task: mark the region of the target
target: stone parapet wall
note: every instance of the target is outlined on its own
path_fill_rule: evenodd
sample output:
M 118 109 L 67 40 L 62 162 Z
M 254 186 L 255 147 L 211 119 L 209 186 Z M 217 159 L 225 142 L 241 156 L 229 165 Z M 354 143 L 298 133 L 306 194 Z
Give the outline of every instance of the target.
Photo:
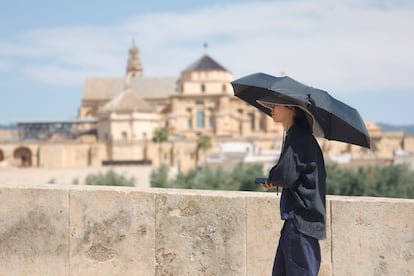
M 40 186 L 18 186 L 1 184 L 0 192 L 0 275 L 250 275 L 270 275 L 274 255 L 281 226 L 278 213 L 278 196 L 270 193 L 124 188 L 120 187 L 61 186 L 48 185 Z M 327 199 L 328 239 L 321 242 L 323 260 L 320 275 L 414 275 L 414 200 L 356 197 L 331 197 Z

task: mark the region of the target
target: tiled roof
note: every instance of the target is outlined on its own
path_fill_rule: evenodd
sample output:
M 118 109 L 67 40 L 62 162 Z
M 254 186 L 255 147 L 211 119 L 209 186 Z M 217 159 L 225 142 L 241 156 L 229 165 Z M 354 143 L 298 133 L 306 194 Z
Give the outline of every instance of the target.
M 176 86 L 177 78 L 173 77 L 140 77 L 131 79 L 131 87 L 133 91 L 143 98 L 158 98 L 167 97 L 172 94 L 176 93 Z M 84 85 L 82 100 L 110 100 L 123 91 L 125 84 L 125 78 L 89 78 L 85 80 Z
M 144 100 L 140 97 L 133 91 L 133 90 L 129 89 L 125 91 L 116 96 L 105 105 L 100 111 L 104 113 L 109 112 L 125 113 L 134 111 L 139 112 L 150 113 L 155 111 L 155 108 L 149 103 Z
M 214 70 L 223 71 L 229 71 L 205 53 L 201 58 L 197 60 L 193 63 L 183 70 L 183 72 L 194 71 L 210 71 Z

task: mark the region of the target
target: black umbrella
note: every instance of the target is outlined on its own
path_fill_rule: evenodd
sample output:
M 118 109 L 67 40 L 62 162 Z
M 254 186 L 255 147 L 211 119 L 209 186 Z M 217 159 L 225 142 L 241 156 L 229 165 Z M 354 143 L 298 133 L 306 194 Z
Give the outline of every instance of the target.
M 322 136 L 330 140 L 334 140 L 359 145 L 365 147 L 370 148 L 370 138 L 365 125 L 360 115 L 357 110 L 336 99 L 325 91 L 305 85 L 289 77 L 277 77 L 262 73 L 257 73 L 243 77 L 232 82 L 235 96 L 236 96 L 259 109 L 271 117 L 271 111 L 267 108 L 257 102 L 257 100 L 270 96 L 282 98 L 294 102 L 312 114 L 323 133 Z

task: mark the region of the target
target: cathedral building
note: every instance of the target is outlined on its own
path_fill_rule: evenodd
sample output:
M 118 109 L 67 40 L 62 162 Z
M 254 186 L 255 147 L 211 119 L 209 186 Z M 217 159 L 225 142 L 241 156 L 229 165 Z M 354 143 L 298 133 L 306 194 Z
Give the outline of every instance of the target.
M 134 42 L 130 48 L 125 78 L 89 78 L 85 80 L 79 113 L 79 119 L 96 119 L 96 124 L 91 126 L 97 134 L 97 141 L 106 143 L 108 151 L 108 160 L 114 163 L 130 160 L 139 160 L 148 158 L 152 155 L 147 148 L 152 139 L 156 129 L 164 128 L 168 130 L 170 140 L 175 142 L 175 149 L 166 149 L 165 160 L 154 161 L 164 157 L 150 159 L 154 163 L 167 162 L 174 165 L 176 159 L 194 159 L 194 149 L 197 138 L 203 135 L 213 137 L 215 141 L 230 139 L 234 140 L 259 138 L 261 141 L 266 135 L 273 137 L 275 132 L 281 132 L 281 128 L 274 124 L 271 118 L 234 96 L 232 87 L 230 83 L 233 79 L 232 73 L 205 52 L 191 64 L 184 68 L 178 77 L 145 77 L 140 58 L 139 51 Z M 195 163 L 187 160 L 183 163 Z M 179 148 L 176 143 L 182 143 Z M 136 150 L 143 147 L 146 149 Z
M 276 132 L 278 128 L 269 117 L 239 99 L 233 95 L 233 89 L 230 83 L 233 78 L 231 72 L 212 58 L 206 52 L 182 71 L 179 77 L 167 77 L 161 78 L 144 76 L 138 49 L 134 43 L 129 51 L 129 56 L 126 69 L 126 74 L 124 78 L 94 78 L 86 79 L 79 114 L 80 119 L 97 118 L 96 128 L 98 140 L 109 143 L 150 141 L 154 132 L 157 128 L 166 128 L 171 138 L 191 140 L 203 135 L 219 138 L 250 138 Z M 133 155 L 128 158 L 123 156 L 128 159 L 134 159 Z M 112 154 L 111 159 L 117 159 Z M 112 147 L 112 152 L 117 151 Z
M 217 137 L 254 137 L 279 130 L 269 117 L 234 96 L 232 87 L 230 83 L 233 79 L 231 72 L 205 53 L 182 71 L 178 78 L 174 77 L 157 78 L 144 76 L 138 49 L 134 43 L 129 51 L 129 56 L 125 78 L 89 78 L 85 82 L 79 114 L 79 118 L 97 118 L 98 139 L 106 141 L 136 141 L 146 139 L 151 139 L 156 128 L 166 128 L 172 136 L 180 138 L 193 138 L 202 135 L 207 135 Z

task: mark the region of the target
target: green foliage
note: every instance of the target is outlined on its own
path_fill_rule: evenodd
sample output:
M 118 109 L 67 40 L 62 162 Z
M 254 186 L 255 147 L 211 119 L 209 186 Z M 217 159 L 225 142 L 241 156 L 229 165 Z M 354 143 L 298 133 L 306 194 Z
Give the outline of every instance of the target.
M 157 128 L 154 132 L 152 141 L 156 143 L 161 143 L 167 141 L 168 139 L 169 134 L 167 129 L 165 128 Z
M 168 175 L 168 166 L 165 164 L 161 164 L 161 166 L 156 169 L 151 171 L 150 180 L 151 187 L 156 187 L 163 188 L 167 187 Z
M 135 186 L 135 182 L 134 178 L 127 179 L 127 178 L 122 175 L 118 174 L 112 170 L 108 170 L 105 175 L 100 172 L 96 174 L 90 174 L 86 177 L 85 182 L 86 185 L 95 185 L 114 186 Z
M 391 166 L 388 166 L 381 169 L 375 168 L 371 174 L 373 186 L 376 188 L 368 191 L 367 195 L 376 196 L 398 197 L 407 198 L 414 198 L 414 172 L 410 170 L 407 165 L 395 165 Z
M 197 170 L 191 170 L 186 173 L 179 173 L 174 180 L 168 180 L 165 171 L 165 164 L 151 172 L 151 186 L 154 187 L 177 188 L 190 189 L 203 189 L 226 190 L 232 190 L 255 191 L 260 189 L 260 185 L 254 183 L 255 178 L 263 176 L 263 169 L 262 165 L 240 163 L 230 171 L 227 171 L 220 167 L 213 169 L 209 167 L 204 167 Z
M 212 141 L 210 136 L 206 135 L 203 135 L 198 138 L 196 146 L 195 155 L 196 155 L 195 162 L 196 167 L 198 166 L 199 154 L 200 150 L 203 150 L 204 152 L 212 147 Z
M 407 165 L 392 165 L 384 167 L 376 167 L 360 168 L 356 171 L 348 170 L 342 170 L 334 165 L 332 166 L 327 166 L 327 193 L 335 195 L 368 196 L 403 198 L 414 198 L 414 172 L 409 169 Z
M 154 131 L 153 135 L 153 139 L 152 137 L 153 142 L 157 143 L 159 144 L 158 151 L 159 157 L 159 161 L 162 162 L 162 152 L 161 143 L 168 141 L 168 135 L 169 137 L 168 129 L 164 128 L 158 128 Z
M 196 178 L 197 172 L 196 170 L 191 170 L 186 174 L 180 172 L 173 181 L 173 183 L 170 183 L 170 187 L 188 189 L 192 189 L 195 185 Z
M 211 137 L 206 135 L 203 135 L 199 137 L 197 141 L 197 146 L 196 150 L 198 151 L 201 150 L 205 151 L 211 148 L 212 146 L 212 142 Z
M 363 195 L 367 186 L 367 177 L 364 173 L 362 169 L 358 169 L 356 172 L 349 170 L 341 170 L 335 165 L 332 166 L 327 166 L 327 193 L 335 195 L 348 195 L 352 196 Z
M 327 194 L 338 195 L 363 196 L 373 196 L 403 198 L 414 198 L 414 171 L 410 170 L 407 165 L 393 165 L 384 167 L 362 168 L 355 170 L 349 170 L 341 169 L 335 165 L 329 165 L 327 168 Z M 264 176 L 262 165 L 254 164 L 239 163 L 231 170 L 225 170 L 221 167 L 214 169 L 206 167 L 196 170 L 191 170 L 186 173 L 179 173 L 173 180 L 168 180 L 168 166 L 165 164 L 151 172 L 151 187 L 158 187 L 170 188 L 199 189 L 230 190 L 253 191 L 262 191 L 260 185 L 254 183 L 255 178 Z
M 225 171 L 220 167 L 216 169 L 212 169 L 208 167 L 203 167 L 202 169 L 198 170 L 195 176 L 194 182 L 193 189 L 203 189 L 226 190 L 230 190 L 233 188 L 229 184 L 230 180 L 229 177 L 229 173 Z
M 232 170 L 231 177 L 235 183 L 235 185 L 238 185 L 238 190 L 245 191 L 253 191 L 262 190 L 260 185 L 255 183 L 255 178 L 264 176 L 263 170 L 263 166 L 259 164 L 246 165 L 246 163 L 240 163 Z

